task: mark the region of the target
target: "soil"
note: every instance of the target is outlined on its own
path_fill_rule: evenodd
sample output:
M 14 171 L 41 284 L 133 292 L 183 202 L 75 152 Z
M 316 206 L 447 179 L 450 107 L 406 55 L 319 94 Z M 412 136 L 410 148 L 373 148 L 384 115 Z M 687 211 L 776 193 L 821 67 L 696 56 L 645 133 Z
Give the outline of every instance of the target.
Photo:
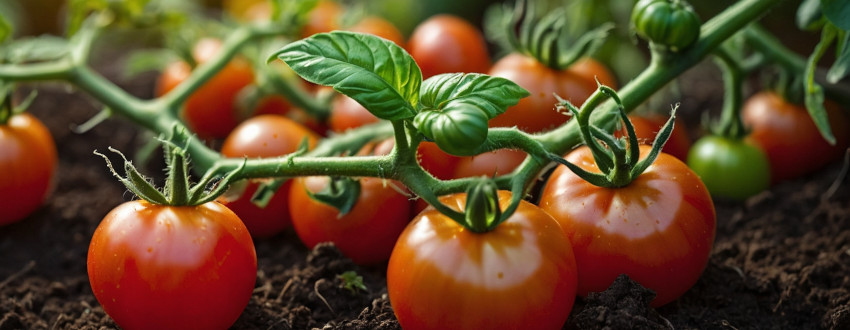
M 835 190 L 830 191 L 842 168 L 840 161 L 807 177 L 782 183 L 743 203 L 716 201 L 718 224 L 716 243 L 709 263 L 699 282 L 679 300 L 655 310 L 649 306 L 653 293 L 622 276 L 608 291 L 578 300 L 565 329 L 850 329 L 850 186 L 840 181 Z M 128 153 L 138 149 L 151 137 L 124 120 L 112 119 L 81 135 L 68 128 L 73 123 L 81 123 L 96 113 L 96 102 L 60 86 L 40 86 L 41 93 L 31 111 L 46 122 L 57 140 L 60 157 L 55 190 L 40 210 L 18 223 L 0 228 L 0 329 L 110 329 L 118 327 L 102 310 L 89 288 L 85 262 L 89 239 L 100 220 L 113 207 L 134 197 L 108 173 L 103 160 L 91 153 L 111 146 Z M 399 329 L 386 294 L 384 266 L 365 268 L 355 265 L 330 245 L 322 245 L 311 251 L 304 247 L 291 231 L 256 243 L 259 267 L 255 291 L 247 308 L 232 329 Z M 351 270 L 362 276 L 368 290 L 354 293 L 342 287 L 339 274 Z M 130 90 L 150 90 L 144 79 L 137 83 L 123 85 Z M 145 173 L 157 173 L 159 164 L 146 165 Z

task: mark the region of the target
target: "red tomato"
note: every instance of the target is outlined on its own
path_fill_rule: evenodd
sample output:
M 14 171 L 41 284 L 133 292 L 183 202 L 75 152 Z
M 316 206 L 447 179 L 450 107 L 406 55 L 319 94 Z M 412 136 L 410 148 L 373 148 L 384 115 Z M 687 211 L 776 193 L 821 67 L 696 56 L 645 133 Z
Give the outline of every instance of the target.
M 346 30 L 350 30 L 348 31 L 370 34 L 387 39 L 402 47 L 405 46 L 404 36 L 402 34 L 392 23 L 382 18 L 375 16 L 367 16 Z
M 224 138 L 242 120 L 235 104 L 236 98 L 239 92 L 254 81 L 251 65 L 243 60 L 236 58 L 230 62 L 219 72 L 192 94 L 185 103 L 182 113 L 183 120 L 187 123 L 190 129 L 203 139 Z M 156 95 L 161 96 L 169 92 L 186 79 L 191 74 L 191 69 L 186 62 L 174 62 L 165 68 L 158 80 L 156 90 Z M 193 56 L 198 63 L 203 63 L 211 58 L 221 48 L 221 41 L 214 39 L 203 39 L 194 47 Z
M 233 131 L 224 141 L 221 152 L 223 156 L 234 158 L 262 158 L 282 156 L 296 151 L 304 138 L 308 138 L 311 148 L 319 138 L 315 134 L 305 127 L 285 117 L 274 115 L 261 115 L 247 120 L 238 126 Z M 288 228 L 290 224 L 288 197 L 291 184 L 290 180 L 285 182 L 274 195 L 265 208 L 261 208 L 251 202 L 251 198 L 262 180 L 253 180 L 247 184 L 244 191 L 234 200 L 218 199 L 235 212 L 246 225 L 252 236 L 260 238 L 270 237 Z
M 387 289 L 394 312 L 403 329 L 560 329 L 566 320 L 574 303 L 576 288 L 576 266 L 569 242 L 551 217 L 533 204 L 523 201 L 512 216 L 493 230 L 485 233 L 472 232 L 432 208 L 427 209 L 413 220 L 399 238 L 392 253 L 387 270 Z M 457 210 L 465 208 L 465 193 L 441 197 L 441 202 Z M 504 207 L 509 203 L 510 193 L 501 190 L 498 203 Z
M 617 81 L 614 75 L 607 66 L 590 57 L 582 57 L 570 66 L 569 70 L 581 76 L 590 81 L 594 81 L 598 80 L 602 84 L 617 90 L 618 86 Z
M 419 66 L 425 79 L 437 74 L 461 72 L 468 73 L 485 73 L 489 68 L 491 63 L 486 42 L 482 34 L 475 26 L 456 16 L 444 14 L 430 17 L 416 27 L 408 41 L 408 50 Z
M 344 9 L 339 3 L 331 0 L 319 0 L 315 7 L 311 11 L 308 16 L 308 19 L 301 32 L 301 37 L 304 38 L 311 36 L 315 34 L 329 32 L 340 29 L 340 25 L 339 21 L 343 13 Z
M 456 166 L 454 174 L 454 178 L 458 178 L 482 176 L 487 176 L 492 177 L 498 175 L 503 175 L 511 172 L 519 166 L 523 162 L 527 155 L 526 153 L 520 150 L 512 149 L 499 149 L 494 151 L 468 157 L 462 157 Z
M 255 108 L 252 115 L 256 116 L 265 114 L 280 115 L 287 115 L 291 109 L 291 105 L 285 98 L 279 95 L 271 95 L 261 98 Z
M 768 157 L 771 165 L 771 179 L 773 183 L 798 177 L 811 172 L 841 157 L 850 140 L 850 129 L 847 118 L 841 110 L 827 103 L 827 111 L 833 132 L 838 142 L 832 147 L 822 137 L 804 106 L 792 104 L 775 93 L 766 91 L 754 95 L 746 101 L 742 109 L 742 119 L 751 132 L 747 138 L 762 149 Z
M 92 290 L 106 313 L 110 315 L 119 326 L 126 329 L 225 329 L 233 324 L 247 305 L 253 292 L 257 269 L 257 259 L 250 235 L 236 214 L 220 204 L 212 202 L 197 206 L 165 206 L 151 204 L 145 201 L 131 201 L 120 205 L 107 214 L 94 233 L 88 252 L 87 267 Z
M 636 135 L 642 144 L 651 145 L 655 139 L 657 134 L 669 118 L 661 115 L 642 116 L 633 114 L 628 116 L 634 127 Z M 670 137 L 664 146 L 662 151 L 671 155 L 683 161 L 687 161 L 687 156 L 692 144 L 690 138 L 687 133 L 687 128 L 681 119 L 678 116 L 675 120 L 675 125 Z M 624 128 L 615 135 L 619 137 L 626 135 Z
M 332 103 L 330 115 L 328 119 L 328 125 L 333 132 L 341 132 L 368 124 L 377 122 L 381 119 L 375 116 L 359 103 L 350 97 L 343 95 L 338 95 Z
M 509 79 L 530 92 L 530 96 L 520 100 L 518 104 L 508 108 L 506 112 L 490 120 L 490 127 L 509 127 L 516 126 L 522 130 L 531 133 L 535 133 L 549 130 L 562 124 L 568 120 L 568 116 L 555 110 L 556 98 L 552 95 L 556 94 L 578 106 L 583 103 L 597 88 L 596 82 L 588 79 L 570 69 L 557 71 L 546 66 L 531 57 L 515 53 L 506 56 L 494 64 L 488 75 Z
M 558 221 L 572 243 L 578 270 L 578 291 L 581 296 L 606 290 L 619 274 L 625 274 L 657 294 L 651 306 L 661 306 L 678 298 L 696 282 L 706 265 L 714 241 L 716 216 L 713 203 L 704 184 L 686 165 L 674 157 L 661 153 L 653 164 L 630 184 L 620 188 L 603 188 L 592 185 L 577 176 L 565 166 L 558 167 L 552 174 L 542 193 L 540 206 Z M 589 171 L 599 173 L 589 148 L 585 146 L 570 153 L 565 159 Z M 642 158 L 649 152 L 650 147 L 645 145 L 640 148 Z
M 360 194 L 355 205 L 347 214 L 340 216 L 339 209 L 311 198 L 307 192 L 317 193 L 325 189 L 331 179 L 327 177 L 314 176 L 294 178 L 289 200 L 291 205 L 298 205 L 297 209 L 290 209 L 293 226 L 299 237 L 305 245 L 311 248 L 322 242 L 333 242 L 340 251 L 356 263 L 362 265 L 378 264 L 387 260 L 398 237 L 410 219 L 411 205 L 407 197 L 390 186 L 391 183 L 378 178 L 363 178 L 359 180 L 361 185 Z
M 23 113 L 10 117 L 6 125 L 0 124 L 0 174 L 0 219 L 0 226 L 16 222 L 26 217 L 33 212 L 42 204 L 49 193 L 57 162 L 57 153 L 55 144 L 49 131 L 37 118 L 27 113 Z
M 433 142 L 421 142 L 417 150 L 417 155 L 420 166 L 438 179 L 446 180 L 453 179 L 455 168 L 461 157 L 448 154 L 443 151 Z

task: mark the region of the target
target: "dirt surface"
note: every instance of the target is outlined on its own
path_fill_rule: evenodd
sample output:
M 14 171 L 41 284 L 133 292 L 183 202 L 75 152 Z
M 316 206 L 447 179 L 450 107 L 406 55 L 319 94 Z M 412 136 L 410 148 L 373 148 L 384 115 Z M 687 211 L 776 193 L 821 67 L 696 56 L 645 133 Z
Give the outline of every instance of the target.
M 566 328 L 597 329 L 850 329 L 850 187 L 844 182 L 833 193 L 826 193 L 839 175 L 841 164 L 837 163 L 811 176 L 783 183 L 743 203 L 717 201 L 718 227 L 716 243 L 709 264 L 699 282 L 683 298 L 656 310 L 647 305 L 653 294 L 623 277 L 609 291 L 578 300 Z M 58 144 L 60 159 L 56 189 L 41 210 L 18 223 L 0 228 L 0 329 L 105 329 L 117 328 L 95 300 L 88 283 L 85 262 L 89 239 L 100 220 L 112 207 L 133 198 L 108 172 L 102 160 L 91 153 L 112 146 L 129 153 L 141 147 L 150 137 L 122 119 L 112 119 L 83 134 L 72 133 L 68 125 L 83 122 L 96 112 L 95 101 L 52 84 L 43 90 L 32 111 L 46 122 Z M 291 232 L 257 242 L 259 269 L 253 298 L 233 329 L 399 329 L 386 296 L 384 267 L 361 268 L 339 254 L 333 246 L 321 246 L 309 252 Z M 351 269 L 363 276 L 368 291 L 353 293 L 341 287 L 340 274 Z M 150 90 L 149 85 L 131 86 L 127 89 Z M 146 173 L 157 172 L 158 164 L 147 166 Z

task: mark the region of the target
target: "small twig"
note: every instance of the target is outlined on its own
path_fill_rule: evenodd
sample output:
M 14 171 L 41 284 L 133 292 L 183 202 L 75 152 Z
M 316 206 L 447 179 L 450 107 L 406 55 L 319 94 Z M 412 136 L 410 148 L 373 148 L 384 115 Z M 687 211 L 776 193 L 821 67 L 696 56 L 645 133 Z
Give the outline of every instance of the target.
M 60 314 L 57 318 L 53 324 L 50 329 L 57 329 L 59 322 L 63 320 L 65 318 L 65 314 L 64 313 L 60 313 Z
M 1 289 L 19 277 L 25 274 L 30 271 L 35 267 L 36 263 L 34 260 L 32 260 L 26 264 L 22 269 L 6 278 L 4 281 L 0 282 L 0 289 Z
M 332 314 L 336 315 L 335 311 L 334 310 L 324 296 L 319 293 L 319 287 L 320 283 L 322 283 L 326 281 L 327 280 L 323 278 L 315 282 L 314 287 L 314 291 L 315 293 L 322 302 L 328 307 Z
M 290 278 L 285 284 L 283 288 L 275 300 L 277 302 L 278 302 L 282 301 L 283 297 L 293 283 L 293 278 Z
M 824 193 L 821 198 L 822 202 L 828 200 L 834 195 L 841 185 L 845 179 L 848 172 L 848 168 L 850 168 L 850 149 L 849 147 L 845 153 L 843 165 L 837 177 L 830 187 Z

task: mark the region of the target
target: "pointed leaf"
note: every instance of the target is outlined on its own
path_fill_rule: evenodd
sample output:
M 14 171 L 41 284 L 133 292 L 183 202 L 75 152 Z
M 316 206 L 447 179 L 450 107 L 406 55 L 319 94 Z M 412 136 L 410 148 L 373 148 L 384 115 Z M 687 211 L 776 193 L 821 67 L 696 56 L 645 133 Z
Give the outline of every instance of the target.
M 824 28 L 820 41 L 816 46 L 813 52 L 807 60 L 805 83 L 805 105 L 810 115 L 824 139 L 832 145 L 836 143 L 835 136 L 832 134 L 830 125 L 824 104 L 825 98 L 823 89 L 819 84 L 815 82 L 815 70 L 818 62 L 825 52 L 828 47 L 833 43 L 837 33 L 837 28 L 831 24 L 827 24 Z
M 821 4 L 823 9 L 823 12 L 827 19 L 839 28 L 846 31 L 850 30 L 850 1 L 844 0 L 821 0 Z
M 289 44 L 273 55 L 284 61 L 298 74 L 308 81 L 318 84 L 331 86 L 336 90 L 354 99 L 376 116 L 383 119 L 394 120 L 410 118 L 416 114 L 416 109 L 422 77 L 421 71 L 410 55 L 402 48 L 390 41 L 371 35 L 341 31 L 327 33 L 323 33 Z
M 799 29 L 812 31 L 820 28 L 823 23 L 823 13 L 821 9 L 821 0 L 804 0 L 798 8 L 796 16 L 796 24 Z
M 420 101 L 423 108 L 429 110 L 441 110 L 445 111 L 461 105 L 466 106 L 472 105 L 484 111 L 490 120 L 502 113 L 509 107 L 518 103 L 521 98 L 528 96 L 529 92 L 510 80 L 498 77 L 493 77 L 482 74 L 472 73 L 452 73 L 436 75 L 423 82 L 420 94 Z

